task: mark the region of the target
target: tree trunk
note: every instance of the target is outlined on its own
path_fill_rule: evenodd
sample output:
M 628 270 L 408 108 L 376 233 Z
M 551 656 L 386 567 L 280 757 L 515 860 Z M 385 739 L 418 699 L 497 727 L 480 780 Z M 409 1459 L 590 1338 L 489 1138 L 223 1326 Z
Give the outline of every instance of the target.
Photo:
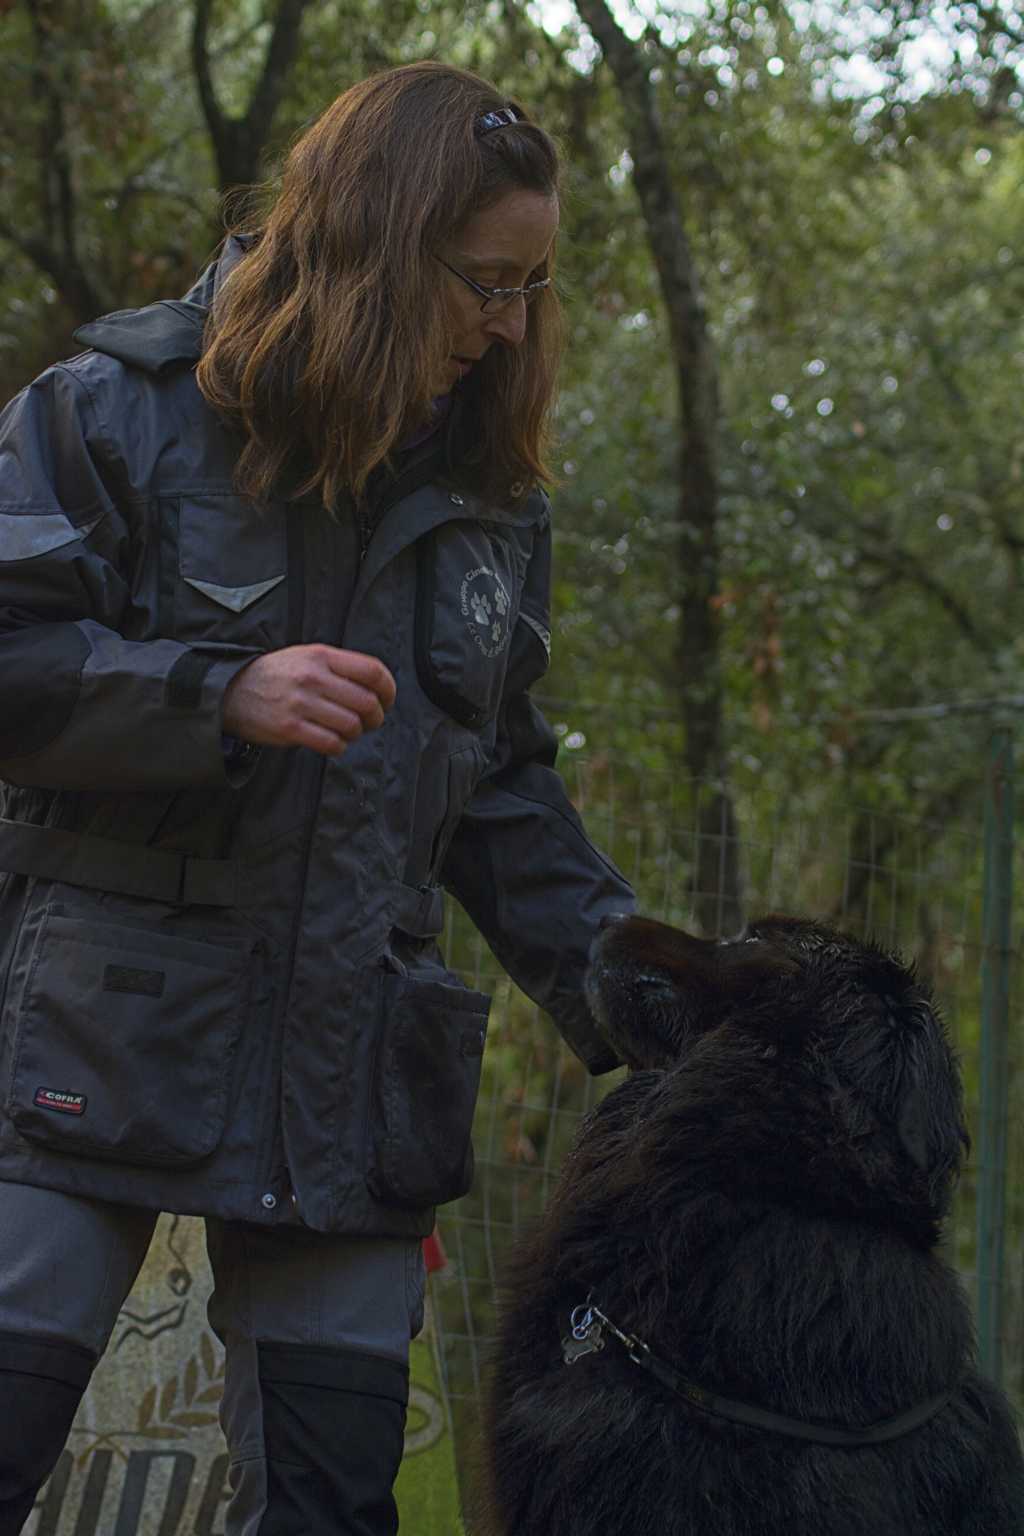
M 701 929 L 708 933 L 736 931 L 742 925 L 743 909 L 737 823 L 726 776 L 723 723 L 723 686 L 718 623 L 714 600 L 720 587 L 717 530 L 718 490 L 718 378 L 701 288 L 664 145 L 642 48 L 626 38 L 603 0 L 576 0 L 577 10 L 597 40 L 618 85 L 635 183 L 666 308 L 678 391 L 680 419 L 678 471 L 681 534 L 680 549 L 681 618 L 679 640 L 682 709 L 686 734 L 686 763 L 697 797 L 698 846 L 695 855 L 695 910 Z
M 24 0 L 32 35 L 32 54 L 27 63 L 33 97 L 38 111 L 36 217 L 28 229 L 12 219 L 0 218 L 0 238 L 4 238 L 51 280 L 74 326 L 113 306 L 99 276 L 88 271 L 78 250 L 78 202 L 66 108 L 76 94 L 76 60 L 72 34 L 62 6 L 38 0 Z

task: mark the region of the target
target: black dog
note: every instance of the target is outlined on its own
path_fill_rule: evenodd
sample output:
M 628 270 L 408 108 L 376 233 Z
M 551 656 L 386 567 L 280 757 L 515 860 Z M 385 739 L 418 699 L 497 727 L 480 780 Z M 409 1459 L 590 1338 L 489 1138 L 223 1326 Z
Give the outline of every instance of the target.
M 487 1505 L 473 1531 L 510 1536 L 1005 1536 L 1024 1530 L 1024 1464 L 1012 1415 L 1002 1395 L 974 1372 L 971 1322 L 960 1285 L 934 1249 L 966 1146 L 959 1079 L 949 1044 L 926 991 L 897 958 L 811 923 L 770 916 L 733 942 L 715 944 L 636 917 L 608 926 L 595 947 L 589 983 L 595 1015 L 632 1073 L 585 1122 L 539 1230 L 514 1261 L 486 1421 Z

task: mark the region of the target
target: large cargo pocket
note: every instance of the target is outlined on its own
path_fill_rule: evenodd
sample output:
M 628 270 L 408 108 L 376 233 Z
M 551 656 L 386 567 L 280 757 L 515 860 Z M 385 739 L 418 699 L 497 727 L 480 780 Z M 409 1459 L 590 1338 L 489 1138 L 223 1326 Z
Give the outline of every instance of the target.
M 223 1138 L 232 1064 L 250 980 L 252 944 L 244 939 L 209 942 L 162 932 L 154 926 L 125 926 L 66 916 L 51 908 L 45 913 L 30 955 L 11 974 L 23 973 L 7 999 L 15 1038 L 7 1109 L 22 1136 L 53 1149 L 138 1164 L 190 1165 L 209 1155 Z
M 382 975 L 378 1044 L 372 1077 L 368 1127 L 367 1184 L 372 1194 L 384 1202 L 418 1208 L 444 1203 L 465 1194 L 473 1178 L 473 1153 L 470 1133 L 478 1089 L 490 1001 L 486 995 L 438 982 L 425 982 L 391 974 Z

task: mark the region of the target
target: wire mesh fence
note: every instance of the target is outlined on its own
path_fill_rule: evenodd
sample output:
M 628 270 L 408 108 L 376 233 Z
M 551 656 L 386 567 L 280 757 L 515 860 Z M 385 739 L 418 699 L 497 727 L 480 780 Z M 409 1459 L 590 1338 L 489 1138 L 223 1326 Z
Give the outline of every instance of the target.
M 713 933 L 770 910 L 815 916 L 912 957 L 938 999 L 959 1049 L 974 1145 L 947 1231 L 947 1249 L 976 1307 L 985 1361 L 1024 1415 L 1024 1077 L 1013 1005 L 1024 993 L 1024 950 L 1011 920 L 1013 875 L 1020 881 L 1023 848 L 1012 854 L 1012 760 L 1006 744 L 986 756 L 986 730 L 957 742 L 976 776 L 972 793 L 957 796 L 957 815 L 913 816 L 848 802 L 824 781 L 788 785 L 741 769 L 730 792 L 681 776 L 682 731 L 668 711 L 646 711 L 641 725 L 603 706 L 544 702 L 564 741 L 560 768 L 595 840 L 631 878 L 644 910 L 667 921 Z M 444 940 L 450 965 L 495 999 L 475 1127 L 477 1174 L 471 1194 L 439 1214 L 451 1266 L 432 1280 L 432 1332 L 413 1364 L 413 1408 L 399 1500 L 418 1530 L 454 1530 L 453 1442 L 464 1485 L 471 1484 L 482 1386 L 496 1326 L 496 1291 L 510 1245 L 542 1208 L 583 1116 L 622 1076 L 592 1079 L 538 1010 L 511 984 L 463 913 L 453 908 Z M 204 1318 L 210 1280 L 199 1221 L 165 1216 L 54 1474 L 41 1494 L 28 1528 L 33 1536 L 96 1536 L 97 1532 L 217 1535 L 228 1490 L 228 1457 L 215 1422 L 224 1360 Z M 428 1518 L 426 1463 L 435 1452 L 437 1522 Z
M 978 1190 L 986 1174 L 977 1149 L 992 1145 L 981 1134 L 983 975 L 987 959 L 985 921 L 984 766 L 979 755 L 977 796 L 958 820 L 926 820 L 833 801 L 824 793 L 797 811 L 780 809 L 755 783 L 732 791 L 725 811 L 719 786 L 691 781 L 678 773 L 679 745 L 667 717 L 645 733 L 643 749 L 610 745 L 606 722 L 594 718 L 595 730 L 562 727 L 561 771 L 593 838 L 632 880 L 643 912 L 674 924 L 720 931 L 737 895 L 748 917 L 772 911 L 814 916 L 910 957 L 938 1000 L 960 1056 L 974 1150 L 962 1179 L 946 1236 L 948 1255 L 960 1272 L 973 1303 L 978 1307 Z M 539 1011 L 507 980 L 463 913 L 452 910 L 445 937 L 448 962 L 474 985 L 495 995 L 474 1134 L 478 1169 L 471 1194 L 441 1212 L 441 1230 L 453 1265 L 437 1294 L 444 1377 L 460 1449 L 471 1445 L 496 1317 L 497 1289 L 509 1245 L 542 1208 L 583 1115 L 622 1077 L 619 1073 L 592 1080 Z M 1002 1381 L 1020 1411 L 1024 1409 L 1024 1151 L 1018 1044 L 1011 1031 L 1006 1061 L 994 1064 L 1007 1119 L 999 1172 L 1006 1194 L 998 1274 L 991 1277 L 997 1301 L 995 1349 Z M 1011 997 L 1022 996 L 1024 953 L 1018 933 L 1012 933 L 1002 960 Z M 576 704 L 572 721 L 587 718 Z

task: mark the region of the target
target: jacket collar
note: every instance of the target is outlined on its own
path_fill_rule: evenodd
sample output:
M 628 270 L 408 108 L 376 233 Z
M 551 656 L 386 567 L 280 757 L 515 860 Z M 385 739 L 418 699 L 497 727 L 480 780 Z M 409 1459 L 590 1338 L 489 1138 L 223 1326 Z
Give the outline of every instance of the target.
M 201 356 L 204 326 L 211 302 L 224 281 L 253 243 L 253 236 L 228 236 L 217 259 L 208 266 L 182 299 L 160 301 L 142 308 L 117 311 L 78 328 L 73 335 L 79 343 L 154 376 L 196 366 Z M 475 434 L 475 414 L 471 400 L 459 393 L 443 427 L 436 435 L 399 457 L 396 467 L 380 473 L 370 491 L 372 525 L 389 521 L 387 515 L 396 504 L 407 502 L 414 492 L 439 476 L 451 483 L 432 504 L 426 518 L 428 527 L 452 517 L 481 515 L 522 527 L 538 522 L 537 508 L 501 511 L 455 489 L 459 467 Z M 374 538 L 378 547 L 391 541 Z
M 74 333 L 75 341 L 153 375 L 159 375 L 179 367 L 194 367 L 201 354 L 203 331 L 210 304 L 217 290 L 251 243 L 250 237 L 229 236 L 218 259 L 209 265 L 183 299 L 161 301 L 142 308 L 117 311 L 81 326 Z

